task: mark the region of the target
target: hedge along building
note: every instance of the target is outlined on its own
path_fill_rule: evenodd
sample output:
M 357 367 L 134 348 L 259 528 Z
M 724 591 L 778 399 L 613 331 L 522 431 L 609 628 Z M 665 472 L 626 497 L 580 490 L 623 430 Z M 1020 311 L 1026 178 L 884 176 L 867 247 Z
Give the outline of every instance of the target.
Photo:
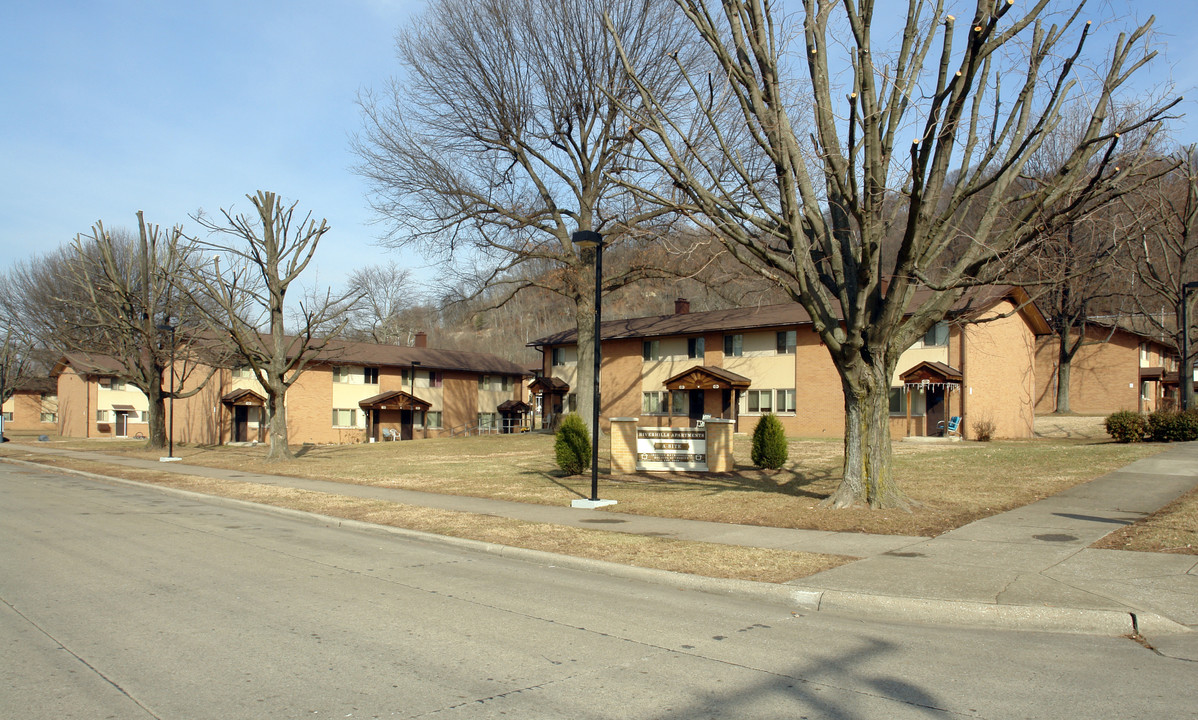
M 516 365 L 493 355 L 427 348 L 424 334 L 418 334 L 415 348 L 340 341 L 335 342 L 308 364 L 286 395 L 289 442 L 327 444 L 389 439 L 416 439 L 442 436 L 480 426 L 501 431 L 504 409 L 516 424 L 526 417 L 528 405 L 523 402 L 523 379 L 529 374 Z M 264 441 L 266 432 L 265 393 L 248 367 L 219 367 L 196 394 L 175 401 L 173 438 L 178 442 L 205 444 Z M 60 393 L 69 392 L 65 406 L 75 409 L 107 400 L 101 391 L 105 379 L 101 372 L 86 376 L 65 372 L 59 378 Z M 74 437 L 114 436 L 113 428 L 84 420 L 89 415 L 75 411 L 63 425 L 63 434 Z M 146 404 L 145 396 L 128 388 L 122 401 L 135 408 Z M 187 381 L 177 379 L 179 393 L 191 390 Z M 205 371 L 188 375 L 195 383 L 209 375 Z
M 844 402 L 839 375 L 804 309 L 796 303 L 691 313 L 687 300 L 677 300 L 674 314 L 604 322 L 602 328 L 601 417 L 639 417 L 642 425 L 690 427 L 706 416 L 734 420 L 738 432 L 750 432 L 758 417 L 771 411 L 778 416 L 789 436 L 841 437 L 844 425 Z M 932 435 L 952 416 L 963 416 L 961 429 L 968 437 L 971 421 L 992 424 L 994 437 L 1030 437 L 1034 429 L 1035 337 L 1050 332 L 1045 320 L 1021 289 L 1011 287 L 979 291 L 902 355 L 891 384 L 891 429 L 893 437 Z M 576 386 L 576 334 L 566 331 L 528 343 L 542 352 L 544 381 L 532 389 Z

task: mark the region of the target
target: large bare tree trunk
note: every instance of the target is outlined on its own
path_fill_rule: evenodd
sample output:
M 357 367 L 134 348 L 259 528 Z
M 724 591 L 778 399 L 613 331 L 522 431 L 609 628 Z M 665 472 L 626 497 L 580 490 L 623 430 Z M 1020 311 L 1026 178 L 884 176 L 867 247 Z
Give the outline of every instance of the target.
M 845 403 L 845 448 L 842 481 L 835 492 L 821 504 L 827 507 L 841 508 L 864 505 L 874 508 L 908 508 L 912 503 L 899 487 L 893 472 L 889 418 L 889 383 L 892 372 L 885 365 L 878 367 L 859 363 L 841 373 Z
M 1057 380 L 1055 412 L 1060 413 L 1071 413 L 1070 398 L 1070 386 L 1072 354 L 1066 353 L 1063 348 L 1059 356 L 1057 372 Z M 1062 344 L 1068 341 L 1062 337 Z
M 266 457 L 266 461 L 275 461 L 293 459 L 294 455 L 290 449 L 288 442 L 287 422 L 284 396 L 267 393 L 266 410 L 269 417 L 269 435 L 270 443 L 268 453 Z

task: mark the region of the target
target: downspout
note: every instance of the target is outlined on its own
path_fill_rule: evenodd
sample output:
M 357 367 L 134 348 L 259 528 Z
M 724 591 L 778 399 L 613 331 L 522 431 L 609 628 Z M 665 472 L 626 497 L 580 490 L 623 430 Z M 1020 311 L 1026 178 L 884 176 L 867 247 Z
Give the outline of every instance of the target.
M 962 377 L 962 382 L 960 408 L 961 423 L 958 429 L 962 439 L 966 439 L 966 430 L 967 426 L 966 417 L 966 408 L 967 396 L 971 392 L 971 388 L 968 384 L 968 380 L 966 366 L 966 332 L 964 326 L 959 327 L 959 367 Z

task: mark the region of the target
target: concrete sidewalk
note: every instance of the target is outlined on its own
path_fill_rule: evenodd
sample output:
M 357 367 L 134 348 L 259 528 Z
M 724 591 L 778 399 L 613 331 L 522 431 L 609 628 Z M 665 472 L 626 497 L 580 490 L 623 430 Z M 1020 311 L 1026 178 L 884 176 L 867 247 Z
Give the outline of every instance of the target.
M 966 525 L 936 538 L 872 535 L 731 525 L 427 493 L 142 460 L 23 443 L 19 447 L 33 452 L 162 471 L 289 487 L 540 522 L 672 538 L 853 556 L 862 560 L 783 585 L 705 579 L 601 563 L 603 572 L 627 574 L 686 587 L 783 601 L 802 610 L 831 611 L 855 617 L 1106 634 L 1141 634 L 1167 653 L 1198 660 L 1198 596 L 1198 556 L 1088 549 L 1100 537 L 1153 511 L 1198 485 L 1198 443 L 1186 443 L 1039 502 Z M 596 567 L 597 562 L 554 556 L 554 563 Z

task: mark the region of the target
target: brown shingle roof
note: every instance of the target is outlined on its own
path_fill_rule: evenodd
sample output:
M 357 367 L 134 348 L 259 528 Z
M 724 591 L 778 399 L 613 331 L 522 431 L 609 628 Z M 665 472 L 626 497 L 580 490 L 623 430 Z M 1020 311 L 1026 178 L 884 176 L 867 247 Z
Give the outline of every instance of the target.
M 407 347 L 356 342 L 338 340 L 333 342 L 319 356 L 317 362 L 335 364 L 339 362 L 370 366 L 387 366 L 410 367 L 413 362 L 419 362 L 421 370 L 460 371 L 490 374 L 525 376 L 532 375 L 519 365 L 490 354 L 432 348 Z
M 807 311 L 798 302 L 751 307 L 635 318 L 602 322 L 601 333 L 603 341 L 629 338 L 671 336 L 788 327 L 812 323 Z M 1024 310 L 1038 335 L 1050 331 L 1039 310 L 1019 288 L 1010 286 L 992 286 L 973 289 L 964 296 L 950 314 L 967 318 L 979 314 L 1008 296 L 1013 296 L 1017 303 L 1026 303 Z M 529 342 L 528 347 L 573 344 L 577 342 L 577 331 L 570 329 Z M 925 300 L 932 291 L 918 289 L 911 303 L 917 305 Z

